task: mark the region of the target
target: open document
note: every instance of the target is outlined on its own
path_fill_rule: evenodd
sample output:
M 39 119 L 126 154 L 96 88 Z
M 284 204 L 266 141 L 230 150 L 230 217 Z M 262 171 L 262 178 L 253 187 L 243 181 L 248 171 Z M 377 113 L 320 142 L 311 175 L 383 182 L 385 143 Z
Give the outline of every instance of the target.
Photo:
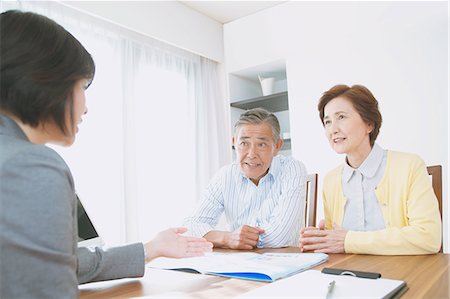
M 250 252 L 233 252 L 229 253 L 213 252 L 201 257 L 175 259 L 171 258 L 158 258 L 148 263 L 147 266 L 153 268 L 172 270 L 177 270 L 228 277 L 245 279 L 271 282 L 284 277 L 298 273 L 324 262 L 328 259 L 328 255 L 321 253 L 267 253 L 261 254 Z
M 239 298 L 328 298 L 398 298 L 407 290 L 406 283 L 400 280 L 382 279 L 384 278 L 373 279 L 325 274 L 315 270 L 309 270 L 283 280 L 272 283 L 253 290 L 238 297 Z M 329 288 L 332 283 L 333 287 Z

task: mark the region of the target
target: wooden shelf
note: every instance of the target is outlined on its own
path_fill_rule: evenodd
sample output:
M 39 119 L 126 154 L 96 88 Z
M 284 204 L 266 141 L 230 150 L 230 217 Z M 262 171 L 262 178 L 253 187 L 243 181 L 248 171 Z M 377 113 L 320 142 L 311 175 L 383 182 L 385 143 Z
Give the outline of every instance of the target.
M 286 91 L 270 95 L 257 97 L 233 102 L 230 105 L 233 107 L 242 109 L 246 110 L 255 108 L 260 107 L 264 108 L 272 112 L 284 111 L 289 109 L 288 102 L 288 92 Z
M 291 148 L 291 139 L 289 138 L 287 139 L 283 139 L 283 145 L 281 149 L 282 150 L 290 150 Z

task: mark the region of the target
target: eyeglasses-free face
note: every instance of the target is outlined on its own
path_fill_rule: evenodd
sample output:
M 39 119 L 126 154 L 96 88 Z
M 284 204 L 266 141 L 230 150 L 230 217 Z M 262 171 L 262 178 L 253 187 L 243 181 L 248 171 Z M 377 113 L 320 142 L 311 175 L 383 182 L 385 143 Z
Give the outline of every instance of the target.
M 266 123 L 262 123 L 260 124 L 254 124 L 242 125 L 238 130 L 236 134 L 233 138 L 233 143 L 236 149 L 237 161 L 239 164 L 242 172 L 257 185 L 258 185 L 260 179 L 266 175 L 271 164 L 273 157 L 276 156 L 282 145 L 282 141 L 280 138 L 277 143 L 274 142 L 272 133 L 272 129 L 270 125 Z
M 367 156 L 370 152 L 371 148 L 370 143 L 370 133 L 373 129 L 373 126 L 368 124 L 363 121 L 360 115 L 349 100 L 343 97 L 337 97 L 329 102 L 324 108 L 324 123 L 325 133 L 330 145 L 335 152 L 341 154 L 346 154 L 350 158 L 353 156 Z

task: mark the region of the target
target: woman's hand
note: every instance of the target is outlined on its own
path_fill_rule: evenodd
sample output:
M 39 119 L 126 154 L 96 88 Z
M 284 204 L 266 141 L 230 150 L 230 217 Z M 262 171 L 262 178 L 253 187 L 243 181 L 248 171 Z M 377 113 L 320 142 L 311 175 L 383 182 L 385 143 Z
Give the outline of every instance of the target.
M 339 226 L 334 224 L 332 230 L 324 230 L 323 219 L 319 224 L 319 228 L 307 228 L 301 229 L 300 234 L 300 242 L 299 247 L 302 252 L 308 251 L 328 253 L 345 253 L 345 238 L 348 231 L 343 229 Z
M 187 228 L 180 227 L 176 228 L 171 228 L 157 234 L 155 238 L 144 245 L 146 253 L 145 262 L 148 262 L 153 259 L 159 257 L 165 257 L 178 258 L 200 256 L 204 255 L 204 253 L 212 251 L 213 244 L 202 238 L 183 236 L 181 234 L 186 232 Z
M 299 233 L 300 235 L 300 240 L 302 239 L 305 231 L 314 230 L 324 230 L 325 225 L 325 221 L 323 220 L 324 219 L 320 220 L 318 227 L 307 227 L 301 228 Z

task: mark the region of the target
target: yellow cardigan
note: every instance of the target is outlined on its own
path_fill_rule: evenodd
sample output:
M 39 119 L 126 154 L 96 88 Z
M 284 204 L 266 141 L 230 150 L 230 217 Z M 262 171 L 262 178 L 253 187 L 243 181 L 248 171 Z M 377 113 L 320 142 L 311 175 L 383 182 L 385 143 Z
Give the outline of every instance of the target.
M 361 232 L 355 231 L 348 231 L 345 240 L 345 252 L 350 253 L 384 255 L 408 255 L 429 254 L 438 252 L 441 246 L 441 218 L 439 213 L 438 202 L 431 185 L 424 162 L 417 155 L 392 151 L 388 151 L 385 173 L 375 191 L 378 200 L 384 217 L 385 229 L 374 231 Z M 323 197 L 326 229 L 331 229 L 333 223 L 342 225 L 346 200 L 342 190 L 342 172 L 343 164 L 326 175 L 323 187 Z

